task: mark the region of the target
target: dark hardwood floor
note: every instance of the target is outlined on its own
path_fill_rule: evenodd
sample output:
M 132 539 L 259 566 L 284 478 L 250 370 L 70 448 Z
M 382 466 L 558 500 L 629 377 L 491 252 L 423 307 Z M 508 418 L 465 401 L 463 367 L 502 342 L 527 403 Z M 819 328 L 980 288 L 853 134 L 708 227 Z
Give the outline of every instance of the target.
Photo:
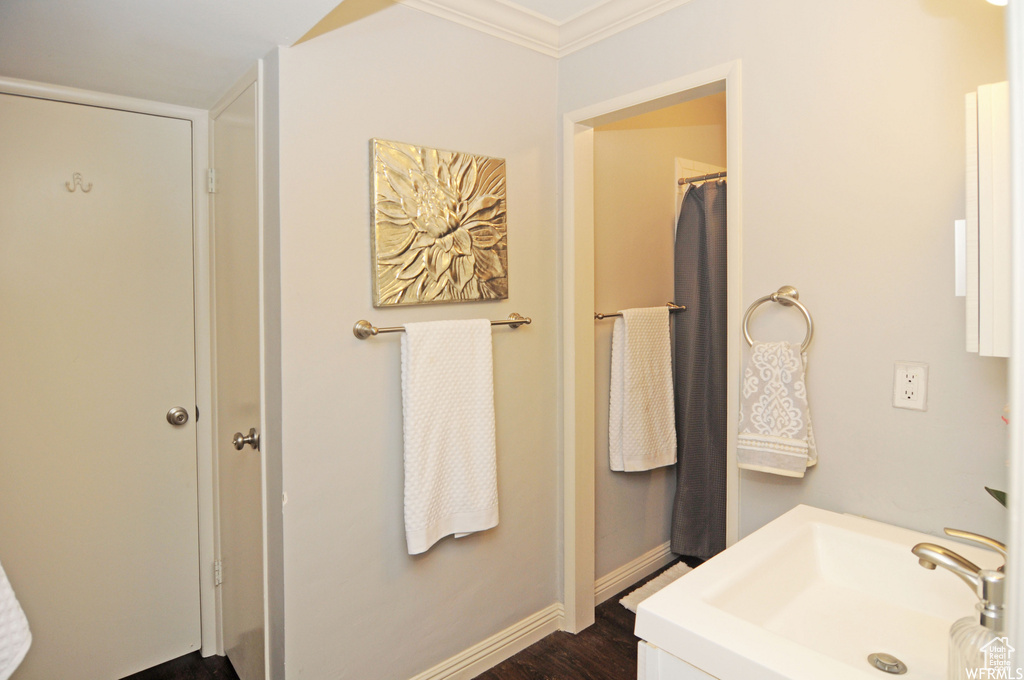
M 597 607 L 595 624 L 576 635 L 564 632 L 553 633 L 479 676 L 474 680 L 634 680 L 637 676 L 637 645 L 640 639 L 633 635 L 635 615 L 618 603 L 621 598 L 658 574 L 654 574 L 611 598 Z M 692 567 L 700 560 L 688 560 Z
M 474 680 L 635 680 L 637 671 L 637 639 L 633 634 L 635 615 L 619 604 L 618 600 L 660 572 L 624 590 L 597 607 L 595 624 L 576 635 L 557 631 L 479 676 Z M 230 663 L 225 657 L 215 656 L 204 658 L 197 652 L 127 677 L 121 680 L 239 680 Z M 685 559 L 692 566 L 697 566 L 701 560 Z
M 202 657 L 199 652 L 194 652 L 154 667 L 126 677 L 121 680 L 239 680 L 229 660 L 225 657 L 218 656 Z

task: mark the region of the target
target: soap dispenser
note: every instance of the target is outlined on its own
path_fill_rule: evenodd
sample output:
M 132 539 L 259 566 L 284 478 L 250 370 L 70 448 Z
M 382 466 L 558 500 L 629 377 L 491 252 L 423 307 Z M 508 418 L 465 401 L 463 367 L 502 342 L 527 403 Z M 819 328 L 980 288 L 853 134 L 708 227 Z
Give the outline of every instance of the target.
M 956 621 L 950 630 L 947 676 L 949 680 L 965 680 L 982 677 L 977 670 L 988 668 L 997 668 L 999 664 L 1007 664 L 1009 660 L 998 656 L 1005 646 L 995 641 L 1004 635 L 1004 573 L 982 569 L 978 573 L 980 584 L 980 601 L 977 606 L 980 614 L 965 617 Z
M 941 566 L 959 576 L 979 597 L 978 614 L 962 618 L 955 622 L 950 630 L 947 676 L 948 680 L 965 680 L 982 677 L 979 673 L 980 669 L 1008 667 L 1010 660 L 1000 653 L 1007 651 L 1004 643 L 995 642 L 1000 638 L 1005 639 L 1005 575 L 1000 571 L 982 569 L 977 565 L 949 549 L 930 543 L 920 543 L 911 550 L 919 559 L 920 565 L 931 570 Z M 1005 545 L 993 539 L 968 532 L 951 529 L 945 529 L 947 534 L 977 542 L 996 549 L 1005 557 L 1006 553 Z

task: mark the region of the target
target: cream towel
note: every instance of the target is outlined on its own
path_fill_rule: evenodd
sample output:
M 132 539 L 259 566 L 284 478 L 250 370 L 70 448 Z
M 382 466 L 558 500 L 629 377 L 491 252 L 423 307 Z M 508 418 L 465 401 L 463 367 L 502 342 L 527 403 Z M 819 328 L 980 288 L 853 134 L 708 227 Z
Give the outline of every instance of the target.
M 612 344 L 609 424 L 609 448 L 610 468 L 614 471 L 643 471 L 676 463 L 677 448 L 668 307 L 626 309 L 614 322 Z
M 425 552 L 439 539 L 450 534 L 460 536 L 494 527 L 498 522 L 491 326 L 488 320 L 444 321 L 406 324 L 402 340 L 402 390 L 405 476 L 405 522 L 408 552 L 413 555 Z
M 26 617 L 17 600 L 10 584 L 1 565 L 0 568 L 0 680 L 8 680 L 24 658 L 31 644 L 31 635 Z
M 739 419 L 738 462 L 740 468 L 754 470 L 792 477 L 803 477 L 805 469 L 816 464 L 817 457 L 810 417 L 805 379 L 807 358 L 798 345 L 786 342 L 755 342 L 752 347 L 742 384 Z

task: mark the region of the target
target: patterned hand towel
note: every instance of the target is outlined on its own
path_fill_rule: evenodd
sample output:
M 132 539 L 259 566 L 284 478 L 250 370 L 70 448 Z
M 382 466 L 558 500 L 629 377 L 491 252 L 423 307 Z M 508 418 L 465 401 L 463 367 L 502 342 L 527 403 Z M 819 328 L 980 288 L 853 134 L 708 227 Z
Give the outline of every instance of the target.
M 641 471 L 674 464 L 677 453 L 668 307 L 622 310 L 623 316 L 615 319 L 612 343 L 609 425 L 609 462 L 612 471 Z
M 799 345 L 785 342 L 754 342 L 743 379 L 739 419 L 738 460 L 740 468 L 760 471 L 792 477 L 803 477 L 806 469 L 818 462 L 814 441 L 806 390 L 805 376 L 807 359 Z
M 406 324 L 402 340 L 402 389 L 405 479 L 405 523 L 409 555 L 425 552 L 442 537 L 453 534 L 457 537 L 497 526 L 498 516 L 491 324 L 484 320 L 444 321 Z
M 24 658 L 31 644 L 32 639 L 27 620 L 18 602 L 1 565 L 0 568 L 0 680 L 8 680 Z

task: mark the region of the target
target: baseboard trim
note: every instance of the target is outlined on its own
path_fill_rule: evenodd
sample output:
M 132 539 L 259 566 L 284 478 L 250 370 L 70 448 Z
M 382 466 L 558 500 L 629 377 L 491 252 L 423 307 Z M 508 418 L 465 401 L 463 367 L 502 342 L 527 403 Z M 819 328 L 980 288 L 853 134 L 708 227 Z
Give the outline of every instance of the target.
M 674 561 L 677 557 L 670 551 L 670 541 L 665 543 L 651 550 L 632 561 L 595 581 L 595 601 L 598 605 L 642 579 Z
M 507 628 L 466 650 L 415 676 L 409 680 L 468 680 L 482 673 L 543 638 L 549 634 L 564 629 L 564 609 L 562 603 L 555 603 Z

